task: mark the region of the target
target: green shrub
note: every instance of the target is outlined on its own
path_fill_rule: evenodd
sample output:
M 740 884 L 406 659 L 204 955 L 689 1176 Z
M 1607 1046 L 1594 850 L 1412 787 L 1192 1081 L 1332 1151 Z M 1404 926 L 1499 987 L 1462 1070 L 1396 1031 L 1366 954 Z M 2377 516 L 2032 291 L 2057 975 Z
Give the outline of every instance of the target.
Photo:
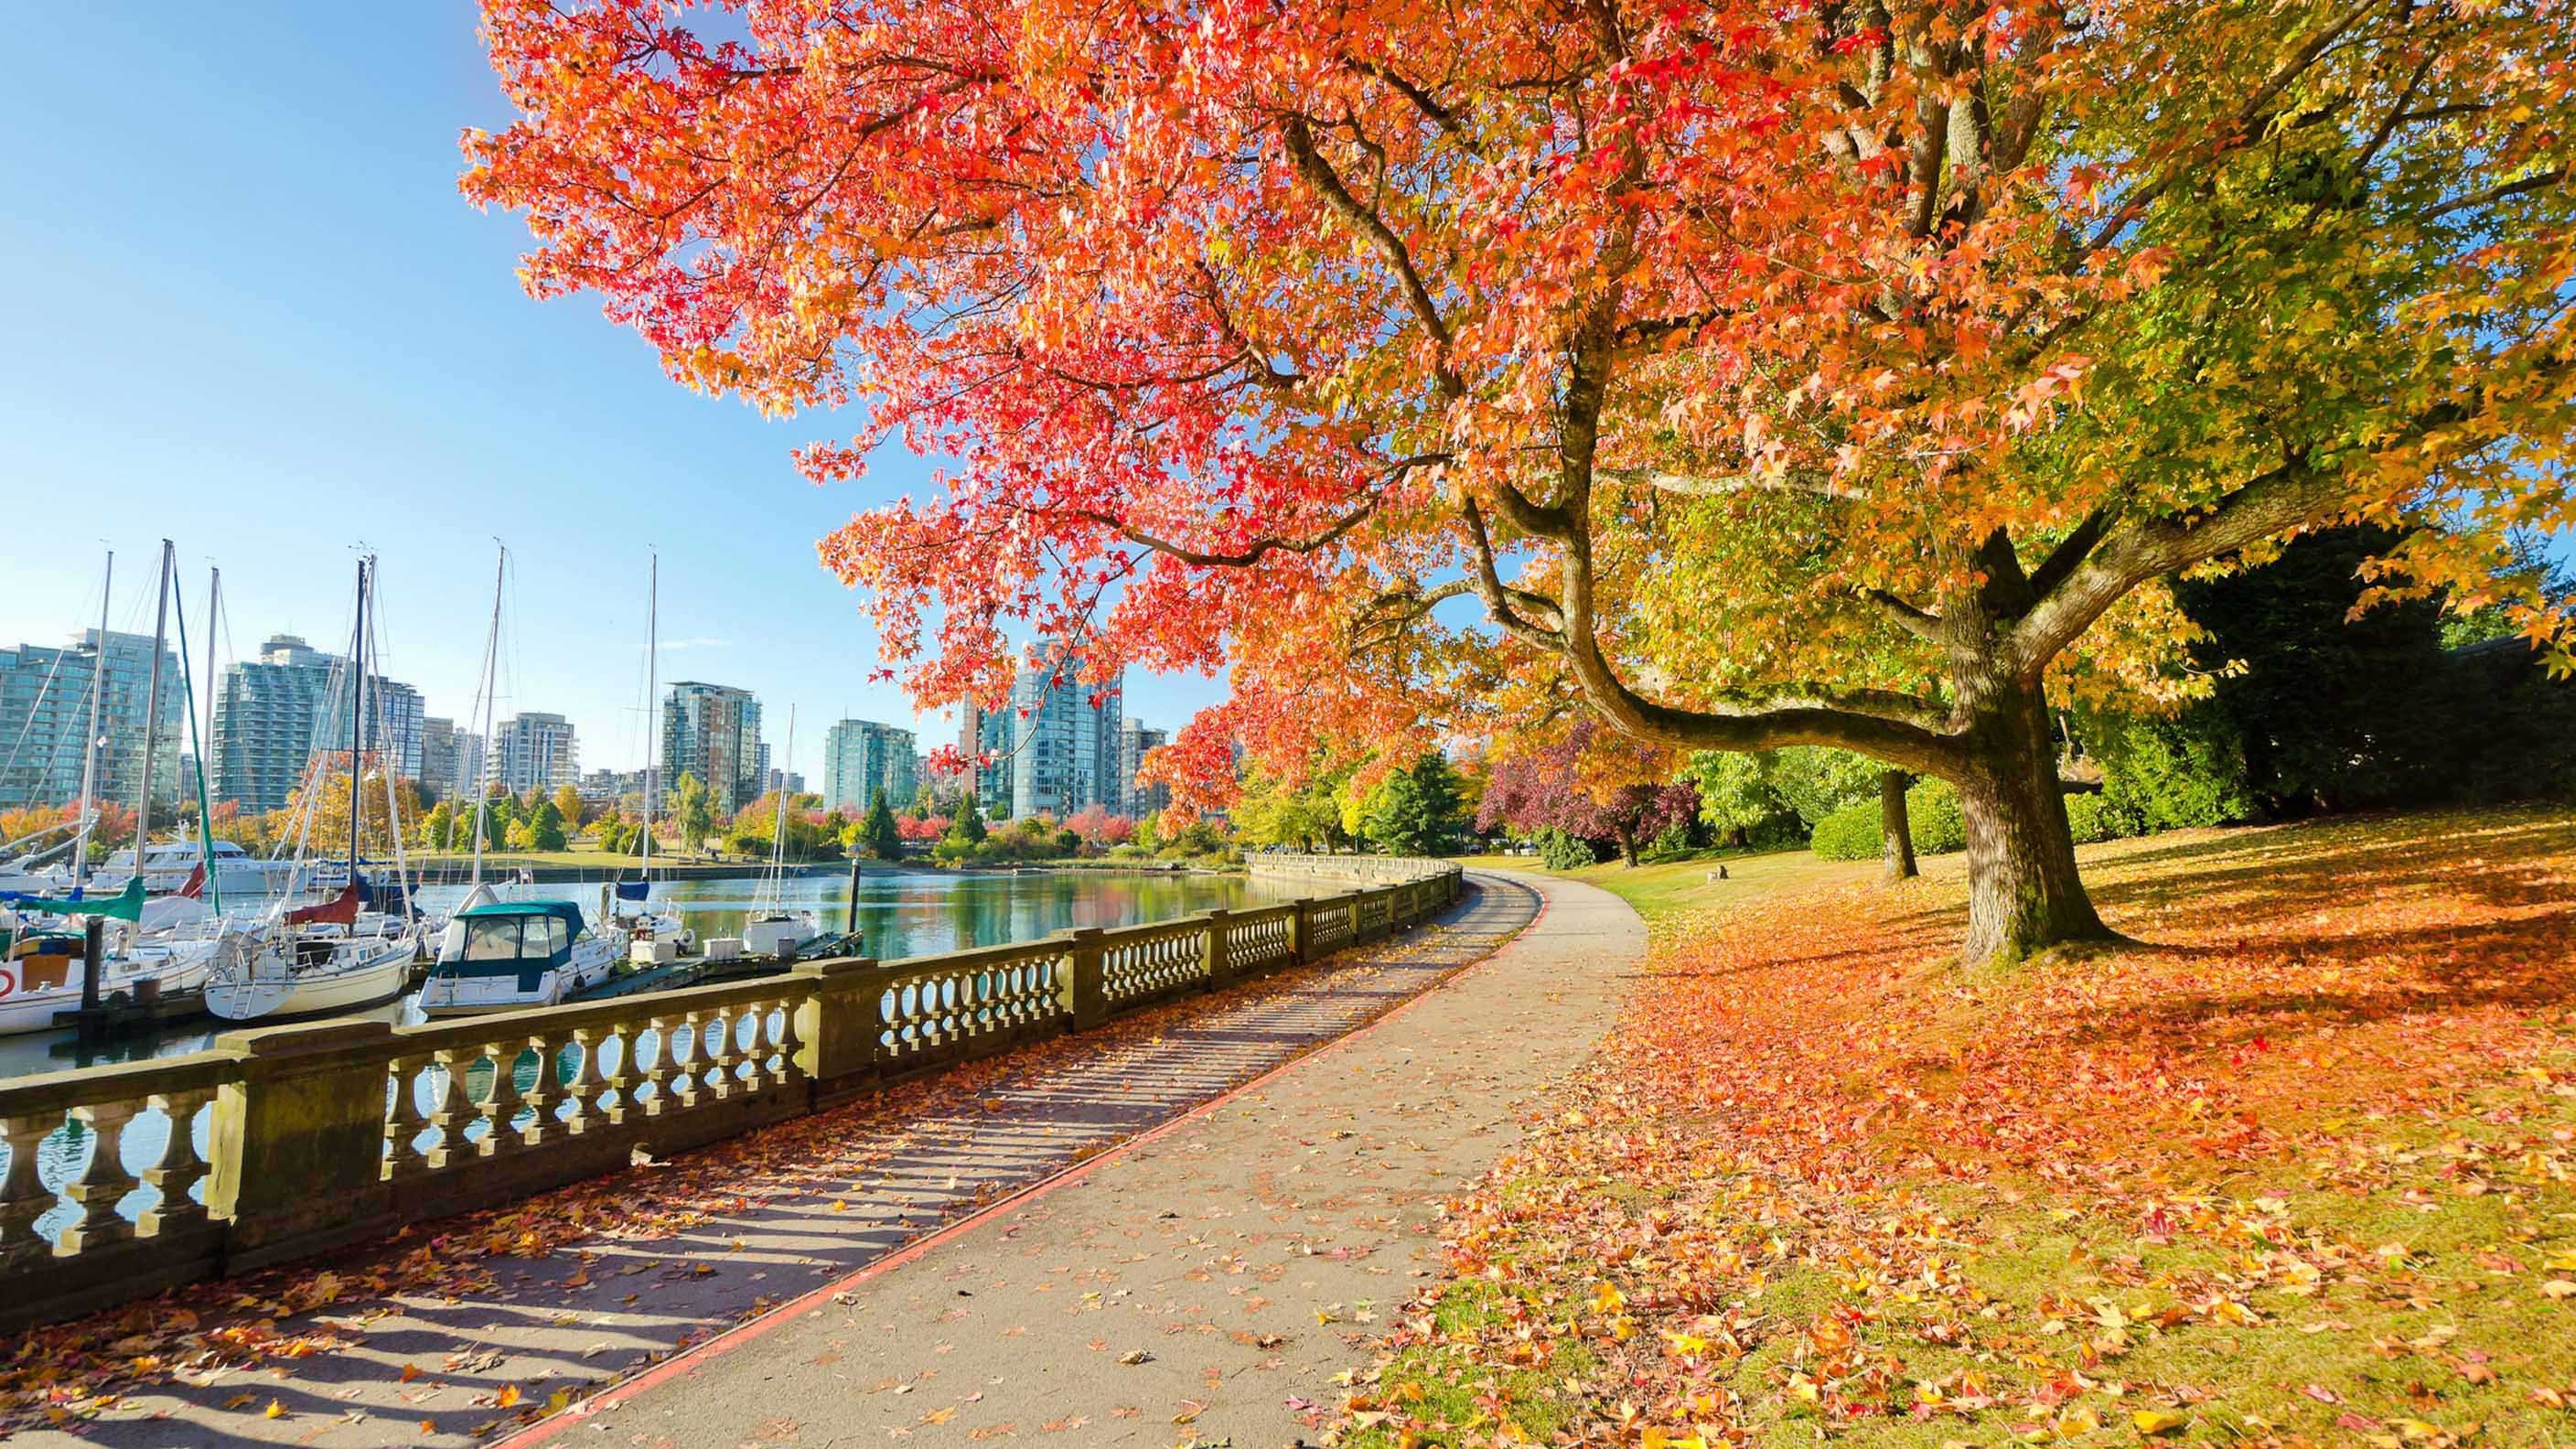
M 2098 793 L 2069 794 L 2064 801 L 2074 842 L 2080 844 L 2097 842 L 2139 833 L 2119 810 Z
M 1819 857 L 1829 860 L 1859 860 L 1876 858 L 1882 851 L 1881 806 L 1875 800 L 1849 804 L 1834 811 L 1817 823 L 1810 838 L 1810 848 Z
M 2172 720 L 2136 719 L 2095 721 L 2096 755 L 2103 767 L 2103 802 L 2120 835 L 2235 823 L 2251 818 L 2255 811 L 2243 750 L 2235 730 L 2220 712 L 2202 706 Z
M 1916 855 L 1943 854 L 1965 847 L 1964 821 L 1955 791 L 1943 781 L 1926 779 L 1913 786 L 1907 793 L 1908 822 Z M 1809 841 L 1813 853 L 1828 860 L 1862 860 L 1875 858 L 1882 852 L 1881 803 L 1875 799 L 1851 803 L 1832 812 L 1817 824 Z
M 1917 782 L 1907 791 L 1907 811 L 1913 846 L 1917 856 L 1943 854 L 1963 849 L 1965 844 L 1964 817 L 1955 791 L 1947 782 L 1927 778 Z M 1879 807 L 1872 801 L 1868 807 L 1874 812 Z
M 1546 828 L 1539 831 L 1536 837 L 1542 860 L 1551 870 L 1570 870 L 1597 863 L 1597 856 L 1590 842 L 1561 830 Z

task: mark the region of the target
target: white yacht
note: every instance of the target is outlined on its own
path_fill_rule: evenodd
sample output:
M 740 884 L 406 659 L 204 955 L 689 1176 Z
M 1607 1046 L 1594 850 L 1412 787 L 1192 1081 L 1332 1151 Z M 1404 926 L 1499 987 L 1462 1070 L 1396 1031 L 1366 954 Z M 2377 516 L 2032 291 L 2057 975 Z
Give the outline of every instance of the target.
M 292 879 L 294 869 L 292 861 L 263 859 L 253 855 L 237 842 L 219 839 L 212 842 L 212 886 L 223 895 L 258 899 L 276 894 Z M 196 840 L 155 842 L 145 852 L 142 876 L 147 893 L 164 895 L 189 890 L 199 868 L 208 858 Z M 113 852 L 91 878 L 102 888 L 119 889 L 134 875 L 134 850 L 127 848 Z
M 451 917 L 419 999 L 422 1010 L 432 1017 L 556 1005 L 606 981 L 616 968 L 624 941 L 620 934 L 588 933 L 580 907 L 565 901 L 507 901 L 470 906 Z

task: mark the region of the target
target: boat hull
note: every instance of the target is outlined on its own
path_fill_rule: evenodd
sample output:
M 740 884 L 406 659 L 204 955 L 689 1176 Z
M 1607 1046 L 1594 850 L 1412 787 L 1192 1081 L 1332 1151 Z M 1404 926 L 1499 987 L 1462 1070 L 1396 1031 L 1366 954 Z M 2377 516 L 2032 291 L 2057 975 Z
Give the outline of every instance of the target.
M 328 962 L 315 965 L 295 965 L 271 945 L 254 952 L 242 969 L 210 975 L 204 991 L 208 1011 L 228 1021 L 274 1019 L 360 1009 L 393 999 L 403 992 L 418 946 L 409 936 L 388 940 L 360 940 L 337 947 Z
M 141 982 L 156 982 L 166 996 L 197 988 L 206 979 L 218 948 L 213 940 L 151 950 L 149 955 L 111 959 L 109 972 L 101 984 L 101 1001 L 132 995 Z M 17 962 L 0 962 L 0 1037 L 52 1029 L 59 1013 L 76 1010 L 82 1005 L 82 982 L 79 966 L 60 984 L 26 987 Z

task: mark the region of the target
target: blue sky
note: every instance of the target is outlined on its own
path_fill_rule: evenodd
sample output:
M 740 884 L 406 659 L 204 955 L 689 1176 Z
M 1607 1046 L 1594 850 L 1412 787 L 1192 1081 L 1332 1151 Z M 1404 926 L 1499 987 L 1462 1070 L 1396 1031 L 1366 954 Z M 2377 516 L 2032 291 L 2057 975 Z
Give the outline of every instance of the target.
M 926 464 L 895 451 L 865 484 L 813 488 L 788 463 L 794 443 L 851 431 L 856 418 L 819 414 L 777 423 L 666 381 L 649 347 L 583 301 L 531 303 L 513 276 L 526 232 L 513 216 L 476 213 L 456 193 L 458 131 L 507 121 L 464 0 L 224 6 L 124 1 L 28 8 L 12 21 L 20 64 L 1 93 L 9 200 L 0 210 L 0 266 L 10 278 L 0 354 L 0 490 L 9 514 L 0 580 L 0 643 L 57 642 L 93 618 L 102 540 L 119 555 L 112 623 L 149 631 L 151 557 L 165 534 L 177 543 L 192 613 L 201 610 L 207 562 L 225 569 L 231 658 L 285 629 L 338 648 L 357 543 L 381 554 L 386 672 L 423 689 L 431 714 L 465 715 L 476 683 L 495 534 L 516 561 L 499 710 L 558 710 L 577 723 L 585 768 L 639 764 L 646 549 L 661 550 L 662 679 L 703 678 L 756 690 L 780 745 L 789 702 L 799 704 L 797 767 L 819 772 L 821 724 L 837 718 L 911 719 L 898 690 L 863 682 L 875 658 L 861 603 L 816 563 L 813 542 L 861 507 L 925 485 Z M 1169 727 L 1222 694 L 1216 681 L 1129 677 L 1128 711 Z

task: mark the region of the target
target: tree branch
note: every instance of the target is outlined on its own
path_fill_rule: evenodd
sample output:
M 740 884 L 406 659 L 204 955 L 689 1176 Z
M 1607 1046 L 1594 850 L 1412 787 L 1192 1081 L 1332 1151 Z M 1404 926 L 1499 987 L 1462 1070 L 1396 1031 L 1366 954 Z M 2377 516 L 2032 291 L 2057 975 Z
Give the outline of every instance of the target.
M 1361 204 L 1350 192 L 1317 148 L 1305 117 L 1292 113 L 1283 119 L 1282 135 L 1298 174 L 1385 257 L 1399 279 L 1409 307 L 1433 343 L 1435 383 L 1445 398 L 1463 398 L 1466 388 L 1454 370 L 1450 359 L 1453 346 L 1451 334 L 1405 245 L 1376 213 Z

